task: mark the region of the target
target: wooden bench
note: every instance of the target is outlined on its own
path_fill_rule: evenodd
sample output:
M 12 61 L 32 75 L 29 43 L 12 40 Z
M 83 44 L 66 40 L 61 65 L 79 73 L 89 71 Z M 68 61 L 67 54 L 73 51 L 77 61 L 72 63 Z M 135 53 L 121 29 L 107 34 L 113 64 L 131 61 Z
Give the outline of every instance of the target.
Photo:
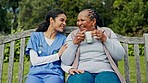
M 136 78 L 137 83 L 141 83 L 143 82 L 143 78 L 148 83 L 148 51 L 148 34 L 144 34 L 143 37 L 128 37 L 117 34 L 118 37 L 120 41 L 123 45 L 127 53 L 123 60 L 124 64 L 123 68 L 124 72 L 124 74 L 123 74 L 125 78 L 127 83 L 134 83 L 131 81 L 130 74 L 130 64 L 128 50 L 129 50 L 128 46 L 131 45 L 133 45 L 134 51 L 134 57 L 136 67 L 135 68 L 136 71 L 134 75 L 135 75 L 135 80 Z M 6 44 L 10 43 L 9 60 L 7 74 L 7 81 L 6 82 L 10 83 L 14 82 L 13 80 L 14 58 L 15 54 L 14 56 L 15 42 L 18 40 L 20 40 L 21 44 L 20 45 L 20 53 L 19 60 L 18 65 L 19 63 L 18 73 L 17 78 L 18 76 L 18 83 L 23 83 L 24 76 L 24 62 L 25 50 L 26 42 L 27 44 L 26 38 L 29 37 L 31 32 L 35 31 L 35 29 L 30 29 L 32 30 L 28 30 L 7 36 L 5 36 L 0 38 L 0 83 L 2 83 L 3 80 L 6 80 L 6 79 L 3 79 L 3 67 L 5 63 L 4 62 L 4 56 L 5 56 L 4 52 Z M 144 53 L 145 57 L 144 66 L 146 73 L 144 74 L 144 78 L 142 77 L 140 76 L 142 75 L 141 70 L 144 70 L 139 68 L 141 68 L 140 61 L 139 45 L 141 45 L 141 43 L 144 47 Z M 65 31 L 65 33 L 69 33 L 73 30 L 77 28 L 78 27 L 72 26 L 68 26 Z

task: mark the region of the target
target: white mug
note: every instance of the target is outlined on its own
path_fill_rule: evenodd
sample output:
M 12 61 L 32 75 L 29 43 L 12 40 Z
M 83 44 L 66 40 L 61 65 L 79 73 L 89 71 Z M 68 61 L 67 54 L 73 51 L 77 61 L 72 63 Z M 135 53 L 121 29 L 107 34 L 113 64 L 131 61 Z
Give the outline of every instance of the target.
M 85 39 L 88 44 L 93 43 L 93 38 L 91 32 L 92 31 L 86 31 L 85 34 Z

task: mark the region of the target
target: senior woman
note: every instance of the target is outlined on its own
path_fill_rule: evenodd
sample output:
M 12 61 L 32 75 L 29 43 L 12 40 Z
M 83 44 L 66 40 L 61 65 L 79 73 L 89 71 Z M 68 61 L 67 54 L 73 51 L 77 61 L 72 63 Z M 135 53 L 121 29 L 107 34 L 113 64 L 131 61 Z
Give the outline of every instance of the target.
M 117 37 L 115 33 L 110 29 L 106 27 L 99 27 L 100 21 L 99 15 L 98 14 L 95 10 L 91 9 L 84 9 L 78 14 L 77 23 L 78 29 L 71 32 L 68 36 L 66 40 L 68 47 L 63 53 L 61 57 L 61 59 L 64 65 L 70 66 L 69 69 L 62 67 L 64 71 L 70 74 L 67 81 L 69 83 L 122 83 L 120 82 L 124 83 L 126 81 L 122 82 L 119 78 L 119 77 L 112 66 L 110 61 L 105 50 L 106 48 L 109 53 L 113 61 L 117 62 L 118 61 L 122 60 L 122 59 L 125 54 L 125 50 L 117 39 Z M 87 39 L 86 40 L 87 35 L 87 32 L 91 33 L 89 34 L 88 34 L 90 38 L 89 43 Z

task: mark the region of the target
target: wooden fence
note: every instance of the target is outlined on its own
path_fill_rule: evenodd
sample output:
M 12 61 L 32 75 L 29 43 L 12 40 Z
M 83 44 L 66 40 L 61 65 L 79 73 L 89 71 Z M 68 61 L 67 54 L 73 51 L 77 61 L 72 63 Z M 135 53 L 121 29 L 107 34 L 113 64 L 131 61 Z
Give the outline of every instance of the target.
M 148 51 L 148 34 L 144 34 L 143 37 L 128 37 L 117 34 L 119 40 L 123 45 L 126 51 L 126 56 L 125 56 L 123 61 L 124 63 L 124 76 L 127 83 L 132 83 L 130 76 L 130 66 L 132 65 L 129 65 L 129 55 L 128 51 L 129 49 L 129 45 L 133 45 L 134 51 L 134 58 L 136 66 L 135 69 L 136 71 L 134 75 L 135 75 L 137 83 L 146 83 L 141 79 L 145 79 L 147 83 L 148 83 Z M 14 54 L 15 44 L 17 40 L 19 40 L 21 41 L 20 48 L 19 61 L 18 78 L 18 83 L 23 83 L 24 75 L 24 58 L 26 38 L 29 37 L 31 32 L 36 31 L 33 29 L 29 30 L 27 30 L 22 32 L 18 32 L 18 33 L 12 35 L 6 36 L 0 38 L 0 83 L 2 83 L 3 77 L 3 68 L 4 60 L 5 52 L 4 54 L 5 46 L 7 43 L 11 43 L 10 44 L 9 59 L 7 76 L 7 83 L 12 83 L 13 81 L 14 58 L 15 55 Z M 146 72 L 144 76 L 146 78 L 141 77 L 142 73 L 141 72 L 142 69 L 139 67 L 141 67 L 140 62 L 139 44 L 140 45 L 142 44 L 144 47 L 144 53 L 145 59 L 144 63 L 145 69 L 144 69 Z M 78 27 L 72 26 L 70 26 L 66 28 L 65 33 L 69 33 L 73 30 L 77 28 Z

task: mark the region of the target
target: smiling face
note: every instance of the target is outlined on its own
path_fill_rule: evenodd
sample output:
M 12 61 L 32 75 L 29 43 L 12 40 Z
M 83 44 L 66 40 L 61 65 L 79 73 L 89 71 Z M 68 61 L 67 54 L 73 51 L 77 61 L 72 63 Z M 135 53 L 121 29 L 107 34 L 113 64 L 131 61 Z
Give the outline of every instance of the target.
M 78 14 L 77 23 L 77 25 L 81 31 L 84 30 L 85 30 L 89 31 L 93 29 L 96 22 L 95 19 L 91 20 L 89 16 L 89 12 L 86 10 L 87 11 L 83 11 Z
M 53 20 L 52 21 L 52 25 L 56 31 L 63 32 L 64 27 L 65 29 L 66 23 L 67 18 L 65 14 L 60 14 Z

